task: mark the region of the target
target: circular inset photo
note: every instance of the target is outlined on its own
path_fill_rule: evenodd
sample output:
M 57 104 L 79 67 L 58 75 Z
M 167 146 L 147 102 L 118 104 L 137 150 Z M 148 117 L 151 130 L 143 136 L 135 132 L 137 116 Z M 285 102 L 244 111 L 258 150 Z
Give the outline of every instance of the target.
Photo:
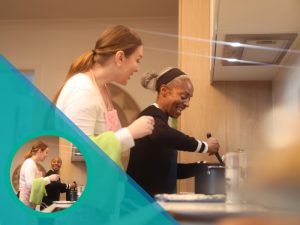
M 24 205 L 34 210 L 46 213 L 50 213 L 63 210 L 73 205 L 81 196 L 85 188 L 87 177 L 87 169 L 84 157 L 77 147 L 65 139 L 57 136 L 43 136 L 31 140 L 24 144 L 17 152 L 13 159 L 10 172 L 12 186 L 17 197 Z

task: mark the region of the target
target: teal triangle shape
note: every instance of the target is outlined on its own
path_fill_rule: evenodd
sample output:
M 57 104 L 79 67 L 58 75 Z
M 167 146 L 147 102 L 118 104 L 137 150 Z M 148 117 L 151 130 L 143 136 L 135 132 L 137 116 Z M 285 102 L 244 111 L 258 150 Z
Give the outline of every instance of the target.
M 66 117 L 29 81 L 4 57 L 0 54 L 0 102 L 1 106 L 0 129 L 0 225 L 26 224 L 31 225 L 39 224 L 44 225 L 62 225 L 103 224 L 116 225 L 124 224 L 128 225 L 159 224 L 165 225 L 170 224 L 177 224 L 177 222 L 166 212 L 148 195 L 122 170 Z M 21 203 L 14 193 L 10 179 L 10 171 L 11 163 L 15 154 L 21 146 L 30 140 L 40 136 L 58 136 L 68 140 L 77 146 L 81 151 L 85 157 L 87 169 L 87 184 L 84 193 L 74 205 L 66 210 L 55 213 L 44 213 L 32 210 Z

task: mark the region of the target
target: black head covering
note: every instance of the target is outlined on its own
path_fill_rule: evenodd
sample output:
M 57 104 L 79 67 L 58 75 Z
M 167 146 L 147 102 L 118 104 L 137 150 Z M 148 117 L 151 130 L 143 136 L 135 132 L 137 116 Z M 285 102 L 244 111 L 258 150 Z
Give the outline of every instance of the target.
M 177 68 L 173 68 L 169 70 L 163 74 L 159 77 L 156 83 L 156 91 L 159 91 L 160 87 L 164 84 L 168 84 L 169 82 L 182 75 L 186 75 L 185 73 Z

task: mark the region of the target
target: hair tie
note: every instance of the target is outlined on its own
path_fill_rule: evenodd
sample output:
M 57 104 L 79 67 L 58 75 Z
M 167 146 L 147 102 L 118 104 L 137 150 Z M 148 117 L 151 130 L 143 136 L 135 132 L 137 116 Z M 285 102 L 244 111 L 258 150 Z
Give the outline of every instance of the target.
M 96 55 L 97 54 L 96 50 L 93 49 L 92 51 L 93 55 Z

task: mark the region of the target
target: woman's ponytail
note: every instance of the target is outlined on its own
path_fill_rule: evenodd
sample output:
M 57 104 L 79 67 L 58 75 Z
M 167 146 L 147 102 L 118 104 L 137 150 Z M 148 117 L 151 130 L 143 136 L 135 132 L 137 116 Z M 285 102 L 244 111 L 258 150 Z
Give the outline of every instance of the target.
M 92 68 L 92 67 L 94 63 L 94 53 L 95 52 L 91 51 L 83 54 L 75 60 L 73 62 L 70 67 L 65 79 L 62 85 L 59 89 L 54 98 L 53 99 L 53 103 L 56 104 L 61 91 L 68 80 L 73 76 L 78 73 L 85 72 Z

